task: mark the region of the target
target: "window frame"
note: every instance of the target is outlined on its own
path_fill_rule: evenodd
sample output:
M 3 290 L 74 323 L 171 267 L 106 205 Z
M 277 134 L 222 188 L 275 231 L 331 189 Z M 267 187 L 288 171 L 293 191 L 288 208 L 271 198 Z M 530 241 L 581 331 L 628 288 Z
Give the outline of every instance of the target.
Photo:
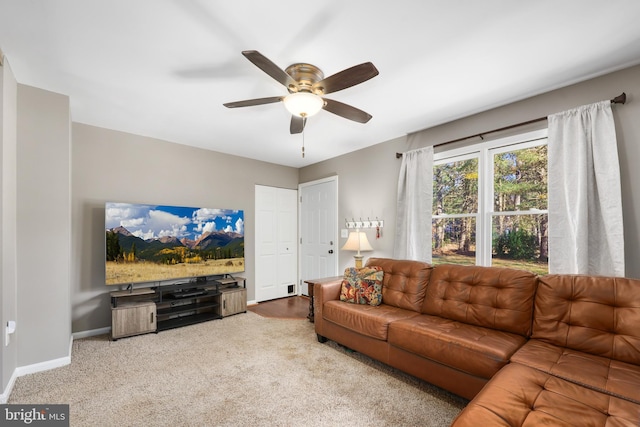
M 530 148 L 547 144 L 548 128 L 538 130 L 526 132 L 482 142 L 462 147 L 442 150 L 434 153 L 433 163 L 434 167 L 440 164 L 478 158 L 478 211 L 474 214 L 454 214 L 432 215 L 431 220 L 466 217 L 475 217 L 476 225 L 476 237 L 475 242 L 476 254 L 476 266 L 492 266 L 492 221 L 494 217 L 501 215 L 525 215 L 548 214 L 548 209 L 531 209 L 519 211 L 495 211 L 494 200 L 494 166 L 493 161 L 494 155 L 510 151 Z

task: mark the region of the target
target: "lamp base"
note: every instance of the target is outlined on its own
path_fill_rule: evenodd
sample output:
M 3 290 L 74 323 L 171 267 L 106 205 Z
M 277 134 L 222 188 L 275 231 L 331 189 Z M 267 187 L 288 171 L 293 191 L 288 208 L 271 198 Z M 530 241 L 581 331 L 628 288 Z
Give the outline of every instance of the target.
M 363 256 L 361 255 L 354 255 L 355 263 L 355 267 L 358 268 L 362 268 L 363 262 Z

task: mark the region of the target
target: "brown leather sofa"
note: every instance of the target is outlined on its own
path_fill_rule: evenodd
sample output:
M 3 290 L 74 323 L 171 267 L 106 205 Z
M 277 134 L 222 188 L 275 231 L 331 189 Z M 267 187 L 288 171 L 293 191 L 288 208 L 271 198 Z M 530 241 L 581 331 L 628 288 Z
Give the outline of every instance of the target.
M 457 427 L 484 425 L 640 425 L 640 280 L 561 275 L 538 276 L 527 272 L 503 268 L 448 265 L 432 266 L 423 262 L 378 258 L 369 258 L 367 266 L 378 265 L 384 270 L 382 305 L 375 307 L 339 301 L 341 281 L 314 285 L 315 327 L 320 342 L 330 339 L 466 398 L 473 399 L 452 424 Z
M 451 425 L 458 427 L 483 425 L 502 426 L 537 425 L 621 426 L 640 426 L 640 281 L 631 279 L 565 275 L 539 276 L 531 337 L 511 358 L 511 363 L 500 371 L 470 403 Z

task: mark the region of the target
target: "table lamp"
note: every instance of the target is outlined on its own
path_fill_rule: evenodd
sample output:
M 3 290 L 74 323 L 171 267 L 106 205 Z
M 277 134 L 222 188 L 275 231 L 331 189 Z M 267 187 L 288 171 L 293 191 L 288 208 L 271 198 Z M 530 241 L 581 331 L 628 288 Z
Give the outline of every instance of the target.
M 367 239 L 366 233 L 357 230 L 354 232 L 350 232 L 348 238 L 346 242 L 342 248 L 342 250 L 357 251 L 356 255 L 354 255 L 356 268 L 362 268 L 362 261 L 363 257 L 360 252 L 363 251 L 372 251 L 373 249 Z

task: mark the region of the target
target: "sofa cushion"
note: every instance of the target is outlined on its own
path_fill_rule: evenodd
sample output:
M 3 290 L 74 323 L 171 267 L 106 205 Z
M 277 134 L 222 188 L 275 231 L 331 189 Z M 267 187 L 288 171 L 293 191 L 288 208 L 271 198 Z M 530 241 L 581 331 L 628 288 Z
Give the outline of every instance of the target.
M 640 366 L 630 364 L 586 353 L 559 347 L 537 340 L 530 340 L 512 356 L 511 361 L 516 362 L 591 388 L 597 390 L 633 401 L 640 404 Z
M 576 275 L 549 275 L 540 277 L 535 303 L 532 337 L 557 346 L 584 352 L 633 364 L 640 365 L 640 298 L 640 280 Z
M 508 363 L 510 358 L 518 348 L 525 343 L 526 338 L 516 334 L 470 325 L 452 320 L 430 315 L 420 315 L 420 316 L 394 322 L 389 327 L 389 343 L 394 346 L 479 377 L 490 378 L 501 368 Z
M 451 425 L 452 427 L 501 426 L 574 426 L 589 427 L 636 426 L 640 425 L 640 405 L 589 389 L 537 370 L 517 363 L 511 363 L 498 372 L 458 416 Z
M 530 332 L 534 298 L 537 281 L 537 276 L 529 272 L 507 268 L 449 265 L 438 265 L 433 270 L 422 310 L 423 313 L 442 317 L 473 325 L 505 331 L 527 336 Z
M 382 301 L 382 286 L 383 272 L 381 267 L 375 266 L 359 268 L 354 267 L 346 268 L 341 288 L 340 300 L 351 303 L 362 304 L 367 304 L 375 306 L 380 305 Z
M 368 259 L 366 266 L 381 266 L 384 272 L 382 294 L 384 304 L 418 312 L 420 311 L 424 300 L 427 286 L 432 269 L 431 265 L 420 261 L 404 260 L 398 260 L 386 258 L 372 258 Z
M 323 320 L 332 322 L 336 324 L 364 335 L 370 337 L 386 341 L 388 336 L 388 327 L 391 322 L 420 315 L 415 312 L 383 304 L 376 306 L 356 304 L 350 304 L 336 300 L 326 302 L 323 306 Z

